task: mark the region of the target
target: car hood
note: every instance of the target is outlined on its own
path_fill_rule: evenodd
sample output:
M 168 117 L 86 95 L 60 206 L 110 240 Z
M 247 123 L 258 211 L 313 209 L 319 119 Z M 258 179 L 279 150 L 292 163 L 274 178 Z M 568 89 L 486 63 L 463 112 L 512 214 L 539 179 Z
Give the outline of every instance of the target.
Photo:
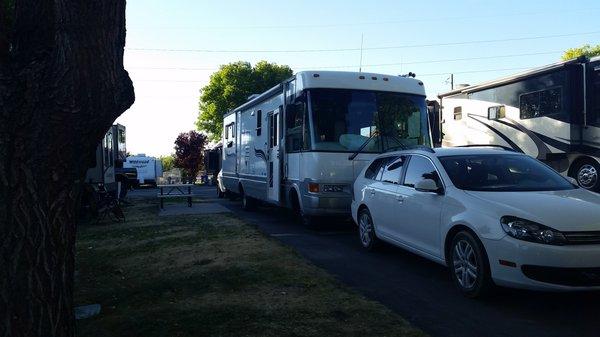
M 507 215 L 515 216 L 540 223 L 560 231 L 600 231 L 600 194 L 593 193 L 578 187 L 578 189 L 559 191 L 530 191 L 508 192 L 491 192 L 465 191 L 468 195 L 485 202 L 492 204 L 497 211 L 499 217 Z

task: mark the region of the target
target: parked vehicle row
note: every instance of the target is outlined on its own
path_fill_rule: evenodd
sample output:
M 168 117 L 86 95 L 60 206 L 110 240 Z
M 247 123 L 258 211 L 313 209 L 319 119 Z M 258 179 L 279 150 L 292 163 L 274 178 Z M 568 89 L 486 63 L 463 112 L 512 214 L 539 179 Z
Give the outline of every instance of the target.
M 260 202 L 291 208 L 299 214 L 305 225 L 313 226 L 316 216 L 351 215 L 358 226 L 361 244 L 367 249 L 374 249 L 382 240 L 447 266 L 457 287 L 467 296 L 476 297 L 486 293 L 495 285 L 534 289 L 559 290 L 600 289 L 600 196 L 577 186 L 593 189 L 598 178 L 593 163 L 583 172 L 578 165 L 574 180 L 570 170 L 563 170 L 564 176 L 533 157 L 544 160 L 555 168 L 571 156 L 546 137 L 542 142 L 532 138 L 538 149 L 547 149 L 534 154 L 498 132 L 493 132 L 508 144 L 485 142 L 488 147 L 442 148 L 431 149 L 441 140 L 432 141 L 430 123 L 437 120 L 428 114 L 423 83 L 413 78 L 375 74 L 335 72 L 303 72 L 262 94 L 250 97 L 248 102 L 224 115 L 222 169 L 217 178 L 217 196 L 240 196 L 244 210 L 251 210 Z M 508 106 L 494 106 L 486 110 L 489 123 L 499 123 L 531 136 L 542 137 L 537 131 L 532 131 L 515 122 Z M 535 109 L 536 113 L 526 116 L 528 126 L 535 129 L 533 121 L 557 117 L 542 111 L 550 107 L 547 101 L 570 102 L 574 100 L 539 94 L 537 107 L 524 106 L 520 109 Z M 575 62 L 565 62 L 527 75 L 536 78 L 534 92 L 547 83 L 536 77 L 552 76 L 552 71 L 569 72 Z M 584 102 L 589 102 L 587 118 L 597 113 L 597 92 L 586 97 Z M 465 111 L 467 117 L 494 131 L 476 115 Z M 527 79 L 523 76 L 495 83 L 500 86 Z M 589 123 L 585 135 L 595 136 L 592 126 L 595 120 L 584 119 Z M 472 98 L 470 93 L 451 99 L 462 102 Z M 466 144 L 444 144 L 472 146 L 476 144 L 465 134 Z M 584 149 L 571 138 L 571 149 Z M 454 117 L 455 122 L 462 119 L 461 109 Z M 598 69 L 585 68 L 581 74 L 587 74 Z M 442 124 L 441 129 L 447 132 L 448 127 Z M 453 100 L 445 98 L 450 107 Z

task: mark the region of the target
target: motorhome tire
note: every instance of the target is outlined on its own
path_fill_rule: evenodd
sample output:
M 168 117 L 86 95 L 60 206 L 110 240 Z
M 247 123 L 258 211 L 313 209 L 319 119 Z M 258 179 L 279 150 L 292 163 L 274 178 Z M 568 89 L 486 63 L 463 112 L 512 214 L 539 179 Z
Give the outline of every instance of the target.
M 574 176 L 580 186 L 586 189 L 598 192 L 600 192 L 600 165 L 595 161 L 591 159 L 587 159 L 578 163 L 577 167 L 573 170 Z
M 240 193 L 242 205 L 242 209 L 246 211 L 251 211 L 255 209 L 256 207 L 256 200 L 250 197 L 245 194 L 243 189 L 240 189 Z

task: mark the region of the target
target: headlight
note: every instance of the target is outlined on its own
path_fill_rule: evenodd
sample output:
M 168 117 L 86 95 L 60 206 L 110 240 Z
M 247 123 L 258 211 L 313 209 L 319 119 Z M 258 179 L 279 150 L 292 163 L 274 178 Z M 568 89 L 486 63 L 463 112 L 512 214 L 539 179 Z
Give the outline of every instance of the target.
M 558 245 L 563 245 L 567 242 L 565 236 L 559 231 L 532 221 L 527 220 L 512 216 L 505 216 L 501 218 L 501 224 L 504 231 L 510 236 L 521 240 L 545 244 Z

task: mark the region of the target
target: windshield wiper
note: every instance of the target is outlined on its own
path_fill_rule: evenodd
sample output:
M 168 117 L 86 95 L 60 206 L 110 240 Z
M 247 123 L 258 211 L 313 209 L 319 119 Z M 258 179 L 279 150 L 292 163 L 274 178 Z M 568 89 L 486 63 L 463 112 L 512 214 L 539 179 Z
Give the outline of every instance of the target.
M 357 150 L 348 157 L 348 160 L 353 160 L 368 144 L 375 136 L 379 135 L 379 131 L 374 131 L 372 135 L 366 140 L 365 141 Z
M 388 152 L 391 150 L 398 148 L 399 148 L 406 151 L 407 147 L 401 140 L 398 136 L 390 133 L 390 134 L 381 135 L 384 136 L 389 137 L 395 140 L 398 144 L 397 146 L 390 147 L 383 151 L 384 152 Z

